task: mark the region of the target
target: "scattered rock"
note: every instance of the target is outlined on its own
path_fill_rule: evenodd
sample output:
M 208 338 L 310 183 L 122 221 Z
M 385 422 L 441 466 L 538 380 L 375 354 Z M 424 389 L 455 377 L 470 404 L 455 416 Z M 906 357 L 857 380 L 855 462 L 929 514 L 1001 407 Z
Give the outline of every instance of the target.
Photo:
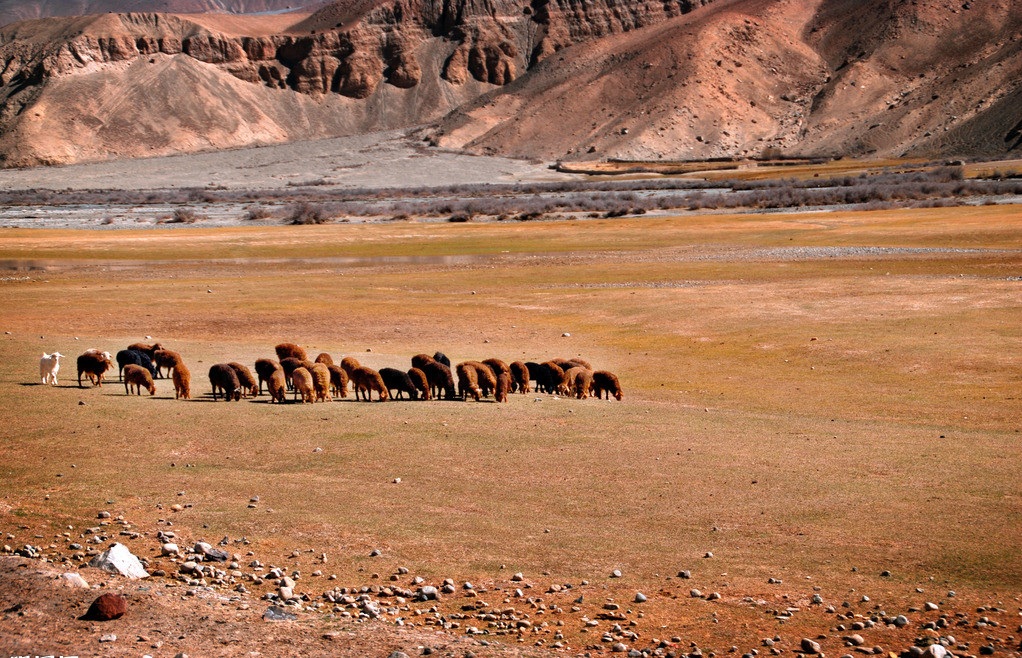
M 111 573 L 119 574 L 129 578 L 136 579 L 146 578 L 149 576 L 136 556 L 133 555 L 127 547 L 119 543 L 115 543 L 110 548 L 96 556 L 89 562 L 89 566 Z
M 79 588 L 89 588 L 90 586 L 88 582 L 77 572 L 67 572 L 60 575 L 60 581 L 67 586 Z
M 691 572 L 688 570 L 683 570 L 679 572 L 677 577 L 683 579 L 691 579 Z
M 694 588 L 690 590 L 690 597 L 695 598 L 701 598 L 702 594 L 700 590 Z
M 127 612 L 127 602 L 124 596 L 118 593 L 104 593 L 93 601 L 83 618 L 95 621 L 107 621 L 120 618 Z
M 622 577 L 622 573 L 620 570 L 614 569 L 610 575 L 611 578 L 620 578 Z
M 808 638 L 803 638 L 801 641 L 801 649 L 803 653 L 812 654 L 819 654 L 821 650 L 820 644 Z
M 637 592 L 634 599 L 634 602 L 639 603 L 643 603 L 647 601 L 647 597 L 642 593 L 641 592 Z
M 418 593 L 418 598 L 422 601 L 437 600 L 439 592 L 436 587 L 432 586 L 425 586 L 421 587 Z
M 906 626 L 909 624 L 909 620 L 903 615 L 898 615 L 893 622 L 896 627 L 901 628 Z
M 264 621 L 292 621 L 297 619 L 297 615 L 280 606 L 273 605 L 268 607 L 263 616 Z
M 215 548 L 211 545 L 205 542 L 197 542 L 193 549 L 196 554 L 200 554 L 207 560 L 219 562 L 225 562 L 229 556 L 228 553 L 220 549 Z
M 100 643 L 111 643 L 117 641 L 117 636 L 113 634 L 105 634 L 100 637 L 99 640 Z

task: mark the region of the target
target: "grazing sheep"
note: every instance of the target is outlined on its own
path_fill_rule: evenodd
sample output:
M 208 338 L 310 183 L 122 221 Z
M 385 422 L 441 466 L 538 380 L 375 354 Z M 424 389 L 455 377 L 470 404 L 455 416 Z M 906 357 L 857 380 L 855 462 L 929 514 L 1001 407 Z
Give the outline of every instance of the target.
M 420 354 L 412 358 L 412 366 L 425 372 L 433 397 L 439 399 L 441 390 L 443 391 L 445 399 L 452 400 L 456 398 L 453 374 L 449 367 L 424 354 Z
M 322 363 L 328 366 L 335 364 L 330 354 L 323 352 L 316 356 L 315 363 Z
M 443 352 L 437 351 L 432 358 L 436 361 L 450 368 L 451 368 L 451 361 Z
M 332 394 L 338 397 L 347 398 L 348 376 L 347 372 L 341 367 L 337 365 L 328 365 L 331 389 Z
M 598 398 L 603 398 L 602 394 L 606 392 L 606 400 L 612 395 L 618 400 L 623 399 L 623 393 L 617 376 L 608 371 L 594 371 L 591 389 L 594 396 Z
M 572 367 L 578 364 L 572 364 L 568 359 L 558 358 L 553 358 L 555 359 L 550 359 L 549 363 L 554 363 L 564 371 L 566 371 Z
M 422 399 L 427 400 L 431 399 L 429 383 L 425 373 L 421 369 L 413 367 L 407 371 L 408 375 L 415 387 L 419 392 Z
M 271 398 L 271 402 L 284 403 L 286 396 L 286 385 L 284 373 L 282 369 L 278 368 L 271 373 L 266 381 L 267 383 L 267 390 Z
M 353 357 L 350 356 L 342 358 L 340 365 L 345 371 L 347 373 L 349 380 L 351 380 L 352 372 L 361 366 L 358 360 Z
M 59 370 L 59 359 L 64 356 L 58 352 L 48 354 L 44 352 L 40 360 L 40 376 L 42 384 L 49 384 L 55 386 L 58 384 L 57 377 Z
M 229 362 L 228 365 L 235 370 L 238 377 L 241 388 L 241 393 L 242 397 L 246 398 L 250 395 L 254 397 L 258 395 L 259 389 L 256 379 L 248 368 L 244 365 L 238 362 Z
M 162 369 L 168 369 L 168 376 L 170 370 L 174 369 L 178 364 L 182 362 L 182 356 L 177 352 L 164 349 L 155 350 L 152 360 L 156 368 L 156 377 L 163 377 Z
M 275 346 L 275 353 L 277 354 L 278 360 L 282 361 L 287 358 L 290 357 L 296 358 L 302 361 L 307 361 L 307 354 L 305 350 L 296 344 L 285 342 Z
M 190 399 L 190 371 L 183 362 L 179 362 L 174 368 L 172 372 L 172 379 L 175 389 L 175 399 Z
M 258 379 L 259 387 L 259 394 L 262 394 L 263 382 L 269 382 L 274 371 L 281 370 L 283 377 L 283 371 L 279 363 L 271 359 L 261 358 L 256 360 L 255 364 L 255 368 Z
M 550 375 L 549 371 L 544 365 L 534 362 L 525 362 L 529 379 L 536 382 L 534 389 L 537 392 L 547 392 L 550 380 Z
M 466 362 L 476 369 L 477 373 L 477 383 L 483 396 L 486 397 L 496 388 L 496 373 L 485 363 L 477 361 L 468 361 Z
M 128 350 L 141 352 L 150 357 L 150 360 L 155 360 L 155 355 L 156 351 L 163 350 L 163 346 L 159 343 L 150 344 L 140 343 L 135 343 L 125 348 Z
M 224 399 L 228 402 L 232 400 L 237 401 L 241 399 L 241 385 L 235 370 L 228 363 L 219 363 L 210 367 L 208 374 L 215 402 L 218 398 L 218 392 L 223 391 Z
M 567 384 L 564 371 L 562 368 L 552 361 L 548 361 L 541 364 L 547 367 L 550 373 L 550 390 L 548 392 L 556 394 L 567 394 Z
M 500 359 L 495 358 L 492 358 L 481 361 L 490 368 L 495 376 L 497 376 L 502 372 L 510 375 L 511 373 L 509 365 Z
M 311 368 L 312 363 L 306 360 L 302 360 L 295 357 L 286 357 L 280 360 L 280 365 L 284 372 L 286 382 L 289 389 L 293 388 L 292 378 L 292 374 L 294 370 L 300 367 L 305 367 L 307 370 Z
M 331 401 L 330 392 L 331 377 L 329 367 L 326 363 L 316 362 L 309 371 L 312 375 L 315 394 L 317 402 L 324 402 Z
M 588 398 L 592 382 L 593 372 L 592 370 L 579 366 L 575 366 L 565 372 L 565 376 L 568 388 L 568 394 L 574 394 L 577 399 L 584 399 Z
M 381 368 L 379 373 L 392 400 L 403 399 L 404 393 L 408 394 L 409 399 L 414 400 L 418 399 L 418 394 L 415 384 L 406 372 L 393 368 Z M 394 390 L 398 391 L 395 396 Z
M 154 378 L 156 375 L 156 368 L 152 361 L 151 357 L 145 352 L 127 349 L 117 352 L 116 359 L 119 369 L 119 379 L 121 379 L 123 369 L 126 365 L 131 364 L 139 365 L 145 367 Z
M 313 376 L 309 369 L 302 367 L 298 367 L 292 373 L 292 380 L 294 391 L 294 398 L 296 402 L 300 394 L 303 405 L 305 402 L 315 403 L 315 388 Z
M 140 396 L 142 388 L 146 389 L 150 395 L 155 395 L 156 389 L 151 373 L 147 369 L 140 365 L 134 364 L 126 364 L 123 370 L 123 378 L 125 387 L 126 395 L 130 395 L 133 386 L 136 394 Z
M 523 394 L 531 392 L 529 383 L 530 379 L 528 369 L 525 363 L 520 361 L 514 361 L 509 365 L 512 381 L 512 392 L 516 391 Z
M 508 393 L 510 390 L 512 381 L 509 373 L 505 372 L 500 372 L 497 376 L 496 388 L 494 396 L 496 402 L 508 402 Z
M 478 374 L 479 372 L 471 362 L 463 362 L 456 365 L 456 369 L 458 380 L 458 393 L 462 400 L 466 400 L 470 393 L 476 401 L 480 401 L 481 393 L 478 382 Z
M 94 349 L 90 349 L 77 358 L 78 383 L 80 388 L 82 388 L 81 378 L 83 373 L 86 374 L 93 385 L 101 387 L 104 373 L 113 367 L 113 362 L 109 352 L 100 352 Z
M 367 367 L 361 366 L 352 370 L 350 374 L 350 378 L 354 385 L 356 401 L 359 397 L 361 391 L 365 401 L 371 401 L 371 392 L 375 390 L 378 394 L 380 402 L 385 401 L 388 397 L 387 389 L 379 372 Z
M 579 357 L 575 357 L 567 361 L 574 366 L 580 366 L 584 368 L 589 370 L 593 370 L 591 364 L 587 361 Z

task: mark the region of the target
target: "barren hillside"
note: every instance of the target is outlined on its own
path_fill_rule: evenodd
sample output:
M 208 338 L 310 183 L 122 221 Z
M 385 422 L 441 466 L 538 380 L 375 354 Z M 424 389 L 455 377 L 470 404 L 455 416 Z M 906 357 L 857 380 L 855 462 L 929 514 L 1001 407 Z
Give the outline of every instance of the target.
M 344 0 L 308 13 L 257 16 L 122 14 L 22 22 L 0 31 L 0 162 L 7 166 L 77 162 L 255 145 L 437 123 L 431 138 L 442 146 L 527 157 L 679 159 L 769 154 L 999 156 L 1020 146 L 1022 123 L 1022 7 L 1007 1 L 962 5 L 941 0 L 853 2 L 849 0 L 688 0 L 627 2 L 558 0 L 451 2 L 432 0 Z
M 77 16 L 106 13 L 149 12 L 174 13 L 239 13 L 276 12 L 294 10 L 318 4 L 310 0 L 158 0 L 154 1 L 148 0 L 0 0 L 0 26 L 19 21 L 58 16 Z

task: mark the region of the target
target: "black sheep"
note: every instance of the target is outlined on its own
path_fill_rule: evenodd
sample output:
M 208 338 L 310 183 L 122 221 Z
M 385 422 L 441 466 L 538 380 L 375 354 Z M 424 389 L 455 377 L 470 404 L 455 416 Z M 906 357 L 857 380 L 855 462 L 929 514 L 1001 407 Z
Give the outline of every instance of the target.
M 383 368 L 378 371 L 390 395 L 391 399 L 397 399 L 403 397 L 403 393 L 407 393 L 410 399 L 414 400 L 418 399 L 418 392 L 414 384 L 409 376 L 406 372 L 393 368 Z M 393 393 L 396 389 L 397 394 Z
M 124 367 L 129 364 L 135 364 L 147 369 L 154 378 L 157 376 L 157 370 L 150 356 L 144 352 L 134 350 L 127 349 L 119 351 L 116 355 L 116 359 L 119 369 L 119 380 L 121 380 Z
M 241 396 L 241 385 L 236 372 L 229 364 L 223 363 L 219 364 L 214 364 L 209 371 L 209 378 L 213 393 L 214 401 L 218 400 L 218 391 L 222 391 L 224 395 L 225 401 L 240 400 Z

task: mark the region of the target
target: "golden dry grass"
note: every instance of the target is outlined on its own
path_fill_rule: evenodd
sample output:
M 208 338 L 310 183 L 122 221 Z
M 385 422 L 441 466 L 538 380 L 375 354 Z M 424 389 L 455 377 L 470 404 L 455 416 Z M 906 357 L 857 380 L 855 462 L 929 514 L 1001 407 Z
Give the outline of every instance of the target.
M 51 271 L 10 272 L 0 285 L 6 335 L 0 336 L 0 422 L 5 428 L 0 523 L 44 534 L 89 523 L 97 510 L 111 508 L 144 525 L 166 517 L 173 502 L 194 505 L 172 518 L 177 526 L 205 539 L 246 536 L 269 555 L 306 550 L 331 554 L 330 570 L 352 580 L 405 563 L 423 575 L 483 580 L 521 571 L 563 582 L 625 570 L 629 587 L 650 589 L 680 569 L 695 569 L 703 588 L 761 596 L 768 576 L 823 587 L 829 598 L 848 597 L 849 586 L 907 601 L 918 584 L 987 596 L 1013 595 L 1022 586 L 1018 446 L 1022 421 L 1022 295 L 1022 219 L 1015 208 L 985 207 L 869 213 L 771 214 L 528 224 L 333 226 L 102 233 L 7 231 L 0 258 L 58 260 Z M 297 340 L 313 353 L 352 354 L 371 367 L 407 367 L 410 355 L 442 349 L 455 360 L 495 356 L 506 360 L 581 355 L 620 374 L 626 394 L 623 402 L 512 395 L 511 403 L 335 403 L 314 405 L 211 404 L 204 371 L 216 361 L 254 362 L 281 340 Z M 89 346 L 115 351 L 147 334 L 182 352 L 193 373 L 194 402 L 174 402 L 170 380 L 159 380 L 157 398 L 126 398 L 120 385 L 72 389 L 74 356 Z M 67 356 L 57 390 L 34 386 L 38 354 L 58 349 Z M 669 625 L 694 623 L 661 610 L 649 614 Z M 384 550 L 384 563 L 366 557 L 372 547 Z M 874 577 L 885 568 L 895 576 L 882 584 Z

